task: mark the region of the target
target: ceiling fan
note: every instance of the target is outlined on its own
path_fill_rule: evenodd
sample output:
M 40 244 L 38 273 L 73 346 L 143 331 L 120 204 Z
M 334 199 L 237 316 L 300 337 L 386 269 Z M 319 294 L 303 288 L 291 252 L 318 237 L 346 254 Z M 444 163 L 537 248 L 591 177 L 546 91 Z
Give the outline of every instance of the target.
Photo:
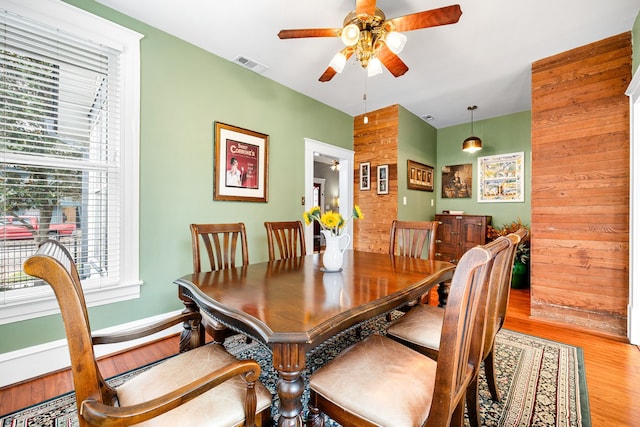
M 342 28 L 288 29 L 281 30 L 277 36 L 281 39 L 320 37 L 340 37 L 346 46 L 334 56 L 329 65 L 319 79 L 322 82 L 330 81 L 337 73 L 341 73 L 347 60 L 355 53 L 356 58 L 367 71 L 369 76 L 381 73 L 383 64 L 396 78 L 408 72 L 408 67 L 397 55 L 403 49 L 407 38 L 402 32 L 456 23 L 462 14 L 459 4 L 415 13 L 387 20 L 384 13 L 376 7 L 376 0 L 356 0 L 356 8 L 345 17 Z

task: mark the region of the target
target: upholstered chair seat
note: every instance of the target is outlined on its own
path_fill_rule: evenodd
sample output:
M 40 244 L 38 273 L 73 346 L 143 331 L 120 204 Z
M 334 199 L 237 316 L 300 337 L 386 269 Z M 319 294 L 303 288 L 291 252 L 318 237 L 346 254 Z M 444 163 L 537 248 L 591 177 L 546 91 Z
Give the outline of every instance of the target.
M 434 388 L 437 363 L 399 343 L 377 335 L 372 335 L 358 345 L 348 348 L 337 358 L 331 361 L 311 377 L 310 386 L 328 400 L 340 406 L 341 410 L 349 412 L 374 424 L 385 426 L 406 427 L 420 426 L 428 416 Z M 348 371 L 348 375 L 341 374 Z
M 420 351 L 436 360 L 440 344 L 442 327 L 445 309 L 443 308 L 424 304 L 420 304 L 415 306 L 404 315 L 401 322 L 400 321 L 393 324 L 388 328 L 387 333 L 393 337 L 402 337 L 404 343 L 412 348 L 419 347 Z
M 175 390 L 209 374 L 220 368 L 236 362 L 236 358 L 227 352 L 220 345 L 210 344 L 180 354 L 145 371 L 116 388 L 118 400 L 121 406 L 129 406 L 147 401 L 159 397 L 168 390 Z M 188 423 L 189 427 L 200 426 L 234 426 L 243 424 L 245 417 L 243 404 L 246 393 L 246 384 L 239 376 L 225 382 L 175 409 L 137 426 L 176 426 Z M 259 382 L 255 385 L 257 401 L 256 412 L 260 412 L 271 406 L 272 398 L 270 392 Z

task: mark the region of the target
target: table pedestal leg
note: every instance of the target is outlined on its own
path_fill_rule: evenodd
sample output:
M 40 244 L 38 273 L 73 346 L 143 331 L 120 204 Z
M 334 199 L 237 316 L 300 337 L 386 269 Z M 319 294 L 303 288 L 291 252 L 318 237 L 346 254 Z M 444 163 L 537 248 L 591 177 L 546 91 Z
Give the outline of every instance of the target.
M 184 321 L 179 343 L 179 351 L 184 352 L 200 346 L 204 344 L 204 328 L 201 322 L 195 321 Z M 191 300 L 183 296 L 180 291 L 179 296 L 185 306 L 183 313 L 199 312 L 199 307 Z
M 302 378 L 302 372 L 305 367 L 305 354 L 303 346 L 296 344 L 278 344 L 272 348 L 273 352 L 273 365 L 279 374 L 279 378 L 276 387 L 280 402 L 278 425 L 280 427 L 299 427 L 303 426 L 302 413 L 303 409 L 302 402 L 302 396 L 304 388 L 304 382 Z
M 438 299 L 439 302 L 438 307 L 445 307 L 447 302 L 449 291 L 449 287 L 450 283 L 444 282 L 440 282 L 437 289 Z

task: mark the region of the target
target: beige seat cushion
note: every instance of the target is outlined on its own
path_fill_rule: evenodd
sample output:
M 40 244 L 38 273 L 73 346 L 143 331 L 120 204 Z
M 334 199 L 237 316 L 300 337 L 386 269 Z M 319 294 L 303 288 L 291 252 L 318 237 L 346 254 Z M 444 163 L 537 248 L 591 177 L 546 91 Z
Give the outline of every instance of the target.
M 417 345 L 438 351 L 440 345 L 441 333 L 444 316 L 444 308 L 423 304 L 418 304 L 392 324 L 387 330 L 387 334 L 395 336 L 405 341 L 413 343 Z
M 431 405 L 435 380 L 436 362 L 388 338 L 377 335 L 373 335 L 347 349 L 312 375 L 310 379 L 310 388 L 345 410 L 378 425 L 393 427 L 411 427 L 421 425 L 427 418 Z
M 147 370 L 117 388 L 118 399 L 121 406 L 126 406 L 147 401 L 162 395 L 168 391 L 176 389 L 204 376 L 221 367 L 237 361 L 235 357 L 229 353 L 220 345 L 210 344 L 182 353 Z M 161 416 L 137 425 L 142 426 L 177 426 L 181 425 L 198 426 L 231 426 L 241 424 L 245 417 L 243 405 L 246 393 L 246 382 L 240 377 L 236 377 L 218 386 L 198 397 Z M 272 396 L 261 383 L 256 383 L 257 413 L 272 404 Z

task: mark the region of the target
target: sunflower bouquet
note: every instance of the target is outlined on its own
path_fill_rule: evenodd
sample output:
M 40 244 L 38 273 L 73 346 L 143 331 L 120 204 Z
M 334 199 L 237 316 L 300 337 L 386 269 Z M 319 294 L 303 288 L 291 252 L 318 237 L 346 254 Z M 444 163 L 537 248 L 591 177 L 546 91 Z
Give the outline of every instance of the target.
M 351 216 L 346 221 L 339 212 L 327 211 L 322 214 L 320 207 L 316 206 L 303 214 L 303 218 L 306 225 L 311 224 L 314 220 L 318 222 L 323 230 L 328 230 L 333 236 L 340 236 L 344 228 L 351 219 L 363 219 L 364 215 L 358 205 L 355 205 Z

